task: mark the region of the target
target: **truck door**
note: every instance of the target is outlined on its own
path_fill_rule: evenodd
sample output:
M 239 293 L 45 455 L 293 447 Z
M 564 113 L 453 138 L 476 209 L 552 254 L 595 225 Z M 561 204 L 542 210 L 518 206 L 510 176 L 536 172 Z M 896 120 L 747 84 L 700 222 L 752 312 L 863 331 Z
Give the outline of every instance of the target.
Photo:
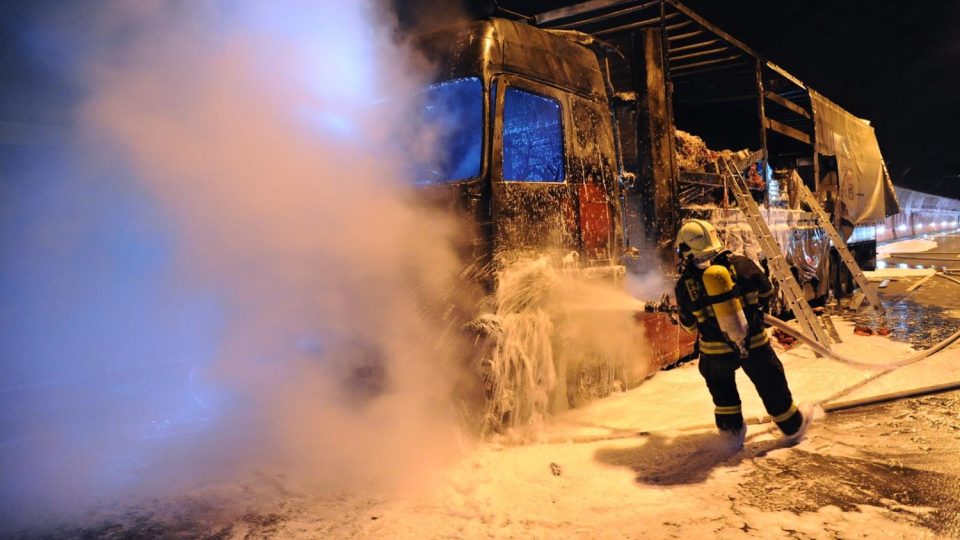
M 492 94 L 496 102 L 491 160 L 491 212 L 494 224 L 494 249 L 497 254 L 508 252 L 557 252 L 578 251 L 579 241 L 574 189 L 568 182 L 569 105 L 566 92 L 520 77 L 505 75 L 494 78 Z
M 571 96 L 572 135 L 570 148 L 568 182 L 578 186 L 579 222 L 581 239 L 582 261 L 590 265 L 619 264 L 618 258 L 622 248 L 622 236 L 620 232 L 620 191 L 612 123 L 606 101 L 590 100 L 580 96 Z

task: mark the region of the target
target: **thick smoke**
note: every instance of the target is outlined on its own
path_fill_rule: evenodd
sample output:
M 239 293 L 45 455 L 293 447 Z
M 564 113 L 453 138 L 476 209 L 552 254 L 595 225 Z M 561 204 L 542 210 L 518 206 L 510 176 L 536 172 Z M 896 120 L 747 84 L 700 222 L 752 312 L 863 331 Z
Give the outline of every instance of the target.
M 456 324 L 448 314 L 464 296 L 451 243 L 461 231 L 451 219 L 413 202 L 410 154 L 429 155 L 429 139 L 416 123 L 417 90 L 427 84 L 430 70 L 401 44 L 379 5 L 369 1 L 251 2 L 137 2 L 105 4 L 59 16 L 40 33 L 50 49 L 76 52 L 59 76 L 82 88 L 67 146 L 71 159 L 56 167 L 38 152 L 14 193 L 17 213 L 5 216 L 4 261 L 19 259 L 4 272 L 4 289 L 20 291 L 3 320 L 17 320 L 5 334 L 3 399 L 8 411 L 2 453 L 2 519 L 14 528 L 49 515 L 68 516 L 123 495 L 149 497 L 213 482 L 228 483 L 249 472 L 286 475 L 288 481 L 314 488 L 406 488 L 449 455 L 457 440 L 452 386 L 458 361 Z M 52 187 L 43 193 L 25 185 L 28 178 L 42 178 Z

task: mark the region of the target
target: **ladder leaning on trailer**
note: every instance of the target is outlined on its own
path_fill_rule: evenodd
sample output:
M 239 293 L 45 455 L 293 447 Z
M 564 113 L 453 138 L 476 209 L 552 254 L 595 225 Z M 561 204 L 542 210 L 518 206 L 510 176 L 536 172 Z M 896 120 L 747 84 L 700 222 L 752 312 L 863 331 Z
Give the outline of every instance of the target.
M 806 204 L 815 215 L 820 225 L 827 233 L 842 260 L 849 270 L 861 292 L 874 309 L 880 314 L 885 312 L 876 290 L 871 288 L 866 277 L 842 238 L 831 222 L 830 218 L 818 203 L 817 199 L 801 181 L 796 183 L 800 202 Z
M 724 168 L 723 174 L 729 181 L 727 185 L 733 193 L 739 207 L 746 218 L 766 257 L 771 274 L 777 280 L 788 306 L 795 316 L 805 332 L 815 338 L 819 344 L 829 349 L 830 339 L 807 301 L 788 264 L 778 243 L 772 234 L 749 190 L 745 180 L 737 167 L 731 164 L 728 158 L 722 156 L 721 161 Z

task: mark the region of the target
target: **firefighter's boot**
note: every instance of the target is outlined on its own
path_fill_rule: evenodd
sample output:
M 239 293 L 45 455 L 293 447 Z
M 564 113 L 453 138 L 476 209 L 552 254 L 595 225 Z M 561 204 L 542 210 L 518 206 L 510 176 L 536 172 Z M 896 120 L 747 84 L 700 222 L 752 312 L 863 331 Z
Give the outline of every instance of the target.
M 727 449 L 731 451 L 738 451 L 743 447 L 747 430 L 747 425 L 744 423 L 740 425 L 739 429 L 720 429 L 719 432 L 722 443 L 721 444 Z
M 815 404 L 807 402 L 802 402 L 797 407 L 797 411 L 802 417 L 799 427 L 793 433 L 784 433 L 781 439 L 785 445 L 792 446 L 797 444 L 803 440 L 807 432 L 815 414 Z

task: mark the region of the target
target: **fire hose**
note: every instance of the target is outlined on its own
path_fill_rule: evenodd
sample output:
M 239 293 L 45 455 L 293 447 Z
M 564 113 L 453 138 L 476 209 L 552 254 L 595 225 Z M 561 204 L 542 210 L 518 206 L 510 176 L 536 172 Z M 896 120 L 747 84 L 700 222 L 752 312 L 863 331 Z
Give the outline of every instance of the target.
M 930 348 L 913 354 L 895 362 L 880 364 L 857 361 L 822 346 L 817 341 L 777 318 L 770 315 L 764 315 L 764 320 L 770 325 L 792 336 L 811 347 L 818 354 L 855 367 L 871 369 L 889 369 L 901 367 L 920 361 L 940 351 L 960 339 L 960 330 L 954 333 L 942 341 Z
M 821 346 L 818 342 L 776 317 L 765 315 L 764 319 L 766 323 L 785 332 L 806 344 L 823 356 L 859 368 L 881 370 L 855 384 L 816 402 L 826 412 L 832 412 L 881 403 L 960 389 L 960 380 L 932 386 L 845 401 L 836 401 L 882 376 L 892 372 L 901 367 L 921 361 L 944 349 L 960 339 L 960 330 L 930 348 L 916 353 L 895 362 L 876 364 L 857 361 Z M 563 436 L 546 442 L 558 443 L 565 442 L 585 443 L 648 436 L 649 432 L 644 431 L 624 430 L 616 433 L 578 437 Z M 644 302 L 644 311 L 665 313 L 672 318 L 678 310 L 677 306 L 671 304 L 666 294 L 659 302 Z M 712 423 L 680 428 L 680 431 L 696 431 L 714 428 Z M 762 424 L 770 421 L 769 417 L 759 418 L 744 419 L 749 424 Z
M 939 272 L 935 274 L 935 275 L 944 279 L 946 279 L 953 282 L 957 284 L 960 284 L 960 280 L 947 274 L 942 272 Z
M 820 345 L 815 339 L 801 332 L 796 328 L 789 325 L 784 321 L 765 313 L 764 322 L 792 336 L 810 347 L 818 354 L 832 359 L 839 362 L 863 369 L 884 370 L 894 369 L 915 363 L 928 357 L 942 350 L 960 339 L 960 329 L 942 341 L 927 349 L 908 356 L 895 362 L 883 363 L 876 363 L 864 362 L 853 359 Z M 677 306 L 671 305 L 668 298 L 664 297 L 660 302 L 646 302 L 644 311 L 666 313 L 671 316 L 678 311 Z
M 930 348 L 908 356 L 898 361 L 882 364 L 869 363 L 857 361 L 821 346 L 818 342 L 781 320 L 766 314 L 763 319 L 769 324 L 805 343 L 822 356 L 862 369 L 877 369 L 882 370 L 850 386 L 837 392 L 819 402 L 827 412 L 931 393 L 956 389 L 960 387 L 960 383 L 955 382 L 933 387 L 917 389 L 849 402 L 834 402 L 839 398 L 843 397 L 873 381 L 904 366 L 918 362 L 927 358 L 949 346 L 960 338 L 960 330 Z

